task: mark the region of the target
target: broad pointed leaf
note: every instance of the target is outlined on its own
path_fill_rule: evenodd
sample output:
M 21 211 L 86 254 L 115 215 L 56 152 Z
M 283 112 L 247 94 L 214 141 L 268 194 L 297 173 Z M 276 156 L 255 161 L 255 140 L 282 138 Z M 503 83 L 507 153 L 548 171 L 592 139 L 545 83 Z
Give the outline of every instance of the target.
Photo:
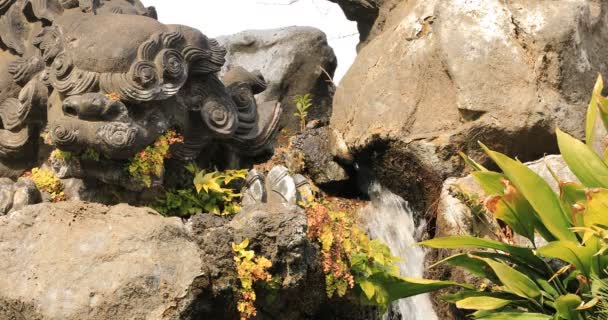
M 521 297 L 528 299 L 536 299 L 541 296 L 541 290 L 528 276 L 518 271 L 503 263 L 489 259 L 479 258 L 488 264 L 494 271 L 506 289 L 510 292 Z
M 457 308 L 463 309 L 482 310 L 492 310 L 499 309 L 508 305 L 514 301 L 510 300 L 491 297 L 471 297 L 460 300 L 456 304 Z
M 519 260 L 523 263 L 529 264 L 537 268 L 544 268 L 545 266 L 544 262 L 533 253 L 531 249 L 527 248 L 509 245 L 501 242 L 487 239 L 478 238 L 470 236 L 455 236 L 453 237 L 448 237 L 436 238 L 421 242 L 420 244 L 428 247 L 449 249 L 472 248 L 482 248 L 499 250 L 510 254 L 515 258 Z
M 538 249 L 538 253 L 543 256 L 562 260 L 572 264 L 586 276 L 590 276 L 592 265 L 593 255 L 597 252 L 588 246 L 582 246 L 582 245 L 567 241 L 554 241 Z
M 608 188 L 608 167 L 600 157 L 587 145 L 562 131 L 557 129 L 558 144 L 562 155 L 569 168 L 579 179 L 586 187 L 593 188 Z
M 520 162 L 512 159 L 503 154 L 489 150 L 488 148 L 482 145 L 486 152 L 503 171 L 507 177 L 523 195 L 528 201 L 548 230 L 557 238 L 561 240 L 577 241 L 575 235 L 569 230 L 570 224 L 561 207 L 561 204 L 558 198 L 546 181 Z
M 568 294 L 559 297 L 556 301 L 555 305 L 558 315 L 562 318 L 568 320 L 578 319 L 577 315 L 578 313 L 577 308 L 582 304 L 582 300 L 579 296 L 572 294 Z
M 459 152 L 459 155 L 463 158 L 464 162 L 474 170 L 478 172 L 483 171 L 488 171 L 487 169 L 469 157 L 465 154 L 461 152 Z
M 586 131 L 585 129 L 586 137 L 586 142 L 589 147 L 593 147 L 595 136 L 594 128 L 597 121 L 598 109 L 598 104 L 597 97 L 600 96 L 603 89 L 603 80 L 601 74 L 599 74 L 597 79 L 587 111 L 586 122 Z
M 596 190 L 591 190 L 587 192 L 587 197 L 588 201 L 586 210 L 584 214 L 584 225 L 588 227 L 595 225 L 608 225 L 608 190 L 604 189 L 598 189 Z
M 506 223 L 517 233 L 527 238 L 534 243 L 536 213 L 529 203 L 518 190 L 513 187 L 509 181 L 504 180 L 506 190 L 503 196 L 498 196 L 487 202 L 486 204 L 489 211 L 493 213 L 496 218 Z
M 552 316 L 541 314 L 536 313 L 520 312 L 502 312 L 498 313 L 488 313 L 482 316 L 476 316 L 475 319 L 492 320 L 552 320 L 553 318 Z
M 502 181 L 506 179 L 504 175 L 500 173 L 489 171 L 479 171 L 471 173 L 475 180 L 482 188 L 487 195 L 504 195 L 504 187 L 505 187 Z

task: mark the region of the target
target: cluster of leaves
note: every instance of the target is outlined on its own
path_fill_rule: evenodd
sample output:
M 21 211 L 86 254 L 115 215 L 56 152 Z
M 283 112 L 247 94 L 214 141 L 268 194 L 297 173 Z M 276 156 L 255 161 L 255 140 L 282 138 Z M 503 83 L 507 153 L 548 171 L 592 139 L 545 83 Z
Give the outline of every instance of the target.
M 64 193 L 64 187 L 59 178 L 49 169 L 34 168 L 29 172 L 25 173 L 24 176 L 31 179 L 39 190 L 48 193 L 52 202 L 56 202 L 65 201 L 66 197 Z
M 301 131 L 304 131 L 306 127 L 306 123 L 308 116 L 308 111 L 312 106 L 312 94 L 305 94 L 303 95 L 298 95 L 294 97 L 294 102 L 296 105 L 296 111 L 293 116 L 297 117 L 300 121 L 300 127 Z
M 172 144 L 183 142 L 183 137 L 173 130 L 169 130 L 157 139 L 153 145 L 147 147 L 132 158 L 128 163 L 126 167 L 129 174 L 136 180 L 142 182 L 146 187 L 151 187 L 153 178 L 161 176 L 164 168 L 164 160 L 170 158 L 170 153 L 169 151 Z
M 101 156 L 99 152 L 92 148 L 88 148 L 80 155 L 80 159 L 89 161 L 93 161 L 96 162 L 100 160 Z
M 604 279 L 596 279 L 592 282 L 595 287 L 593 291 L 596 292 L 597 296 L 601 303 L 599 303 L 599 309 L 597 313 L 597 317 L 595 319 L 599 320 L 603 320 L 608 319 L 608 280 Z
M 85 160 L 98 162 L 101 158 L 101 156 L 99 152 L 92 148 L 87 148 L 85 151 L 78 155 L 68 151 L 64 151 L 59 149 L 55 149 L 51 154 L 50 157 L 61 161 L 66 163 L 72 160 Z
M 344 296 L 351 288 L 364 304 L 375 305 L 386 311 L 392 301 L 419 294 L 425 289 L 431 287 L 437 290 L 454 284 L 449 282 L 413 279 L 399 276 L 399 269 L 396 264 L 400 259 L 392 255 L 389 248 L 379 240 L 372 240 L 363 230 L 359 228 L 354 214 L 332 209 L 327 203 L 319 202 L 314 202 L 307 207 L 308 228 L 308 236 L 311 240 L 320 242 L 321 248 L 323 269 L 326 275 L 326 289 L 329 297 L 335 295 Z
M 54 149 L 50 156 L 50 157 L 64 162 L 68 162 L 74 158 L 73 154 L 72 153 L 67 151 L 63 151 L 59 149 Z
M 118 93 L 114 92 L 104 95 L 109 99 L 114 101 L 118 101 L 122 100 L 122 96 Z
M 499 166 L 503 173 L 490 171 L 470 159 L 465 159 L 475 170 L 472 175 L 490 197 L 485 202 L 487 210 L 518 234 L 530 240 L 535 250 L 527 247 L 511 245 L 502 242 L 466 236 L 439 238 L 423 242 L 427 246 L 437 248 L 474 248 L 471 252 L 452 256 L 442 262 L 465 268 L 472 273 L 487 279 L 496 284 L 483 290 L 467 290 L 445 297 L 459 308 L 475 310 L 473 316 L 477 319 L 597 319 L 601 309 L 606 310 L 605 290 L 603 299 L 600 284 L 606 285 L 608 258 L 605 254 L 607 242 L 608 210 L 608 160 L 597 155 L 592 148 L 594 124 L 599 113 L 608 129 L 608 99 L 601 96 L 603 84 L 600 77 L 595 88 L 587 118 L 587 145 L 557 129 L 558 143 L 563 159 L 580 182 L 566 182 L 553 175 L 559 183 L 559 194 L 555 193 L 547 182 L 519 161 L 482 146 L 491 159 Z M 540 247 L 534 236 L 541 235 L 548 242 Z
M 271 274 L 267 271 L 272 265 L 271 261 L 264 257 L 256 257 L 254 250 L 246 250 L 249 245 L 249 240 L 247 239 L 239 244 L 232 243 L 232 248 L 235 254 L 234 259 L 236 266 L 238 276 L 241 285 L 238 291 L 238 297 L 237 308 L 241 315 L 241 320 L 246 320 L 256 316 L 257 311 L 254 305 L 256 298 L 256 294 L 253 287 L 254 283 L 259 281 L 268 282 L 272 280 Z
M 193 175 L 193 186 L 187 189 L 175 190 L 170 190 L 166 192 L 163 198 L 158 198 L 154 207 L 159 213 L 168 216 L 188 216 L 203 212 L 211 213 L 217 215 L 231 215 L 240 212 L 241 208 L 239 204 L 241 194 L 236 192 L 230 186 L 233 182 L 245 179 L 248 170 L 228 170 L 221 172 L 216 170 L 209 172 L 202 170 L 192 163 L 185 168 Z

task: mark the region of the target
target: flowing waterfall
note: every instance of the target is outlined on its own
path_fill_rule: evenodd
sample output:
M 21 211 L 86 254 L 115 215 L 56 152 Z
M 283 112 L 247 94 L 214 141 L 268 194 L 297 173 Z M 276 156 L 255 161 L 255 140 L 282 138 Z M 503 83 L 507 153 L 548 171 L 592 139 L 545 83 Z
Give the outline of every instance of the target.
M 402 276 L 423 278 L 425 252 L 421 247 L 413 245 L 417 242 L 417 231 L 412 212 L 405 200 L 386 189 L 376 182 L 372 182 L 369 187 L 369 195 L 372 202 L 360 212 L 365 221 L 371 237 L 384 241 L 390 248 L 393 254 L 403 259 L 399 266 Z M 412 320 L 437 320 L 429 295 L 425 294 L 397 301 L 391 306 L 392 311 L 383 316 L 385 320 L 391 319 Z M 421 224 L 418 231 L 426 227 Z

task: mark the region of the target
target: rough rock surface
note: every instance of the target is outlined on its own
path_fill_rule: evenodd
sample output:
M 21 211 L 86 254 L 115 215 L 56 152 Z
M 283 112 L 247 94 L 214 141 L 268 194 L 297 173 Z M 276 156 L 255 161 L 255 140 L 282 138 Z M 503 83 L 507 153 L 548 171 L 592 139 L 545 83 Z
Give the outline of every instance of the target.
M 331 114 L 332 99 L 335 88 L 321 68 L 325 69 L 332 77 L 337 66 L 337 60 L 332 48 L 328 45 L 326 35 L 320 30 L 309 27 L 290 27 L 281 29 L 244 31 L 233 35 L 221 37 L 217 39 L 228 51 L 223 72 L 237 66 L 244 66 L 251 70 L 259 70 L 264 77 L 268 84 L 268 89 L 256 97 L 258 101 L 280 101 L 284 110 L 280 124 L 294 132 L 299 130 L 298 120 L 294 117 L 295 107 L 293 100 L 295 96 L 309 93 L 313 95 L 313 106 L 309 111 L 309 119 L 320 119 L 327 122 Z
M 358 29 L 360 36 L 360 43 L 358 46 L 358 51 L 376 36 L 383 31 L 388 19 L 392 10 L 396 7 L 400 0 L 328 0 L 338 4 L 344 12 L 347 19 L 357 22 Z
M 349 174 L 338 161 L 337 154 L 338 153 L 336 133 L 328 127 L 306 130 L 304 133 L 295 137 L 291 145 L 292 149 L 288 152 L 293 153 L 300 152 L 303 156 L 303 164 L 302 173 L 311 178 L 314 183 L 318 185 L 338 184 L 350 180 Z
M 227 218 L 204 214 L 193 216 L 187 226 L 203 252 L 202 259 L 207 283 L 196 305 L 191 311 L 204 319 L 229 320 L 238 318 L 234 304 L 234 288 L 239 284 L 235 270 L 231 243 L 240 243 L 247 238 L 250 242 L 249 249 L 254 250 L 258 256 L 264 256 L 272 261 L 272 267 L 269 271 L 278 282 L 276 291 L 263 286 L 256 286 L 258 315 L 257 319 L 320 319 L 369 320 L 378 318 L 378 311 L 374 308 L 361 306 L 347 298 L 328 299 L 325 292 L 325 276 L 320 265 L 318 245 L 307 238 L 307 220 L 305 211 L 297 206 L 281 202 L 280 198 L 270 192 L 266 201 L 245 207 L 242 212 L 231 218 Z
M 202 276 L 200 250 L 190 238 L 180 219 L 162 217 L 148 209 L 131 207 L 124 205 L 112 207 L 76 202 L 61 203 L 30 206 L 0 218 L 0 306 L 0 319 L 176 319 L 189 305 L 191 296 L 189 291 L 198 278 Z
M 42 201 L 42 195 L 31 180 L 26 178 L 19 178 L 17 182 L 14 182 L 7 178 L 0 178 L 0 216 L 16 210 L 20 210 L 26 206 L 38 203 Z
M 584 0 L 551 2 L 550 7 L 542 2 L 518 1 L 435 1 L 400 1 L 392 11 L 380 34 L 361 50 L 354 64 L 342 81 L 336 93 L 331 125 L 343 134 L 347 145 L 362 159 L 367 159 L 381 182 L 404 196 L 424 194 L 424 199 L 407 198 L 414 204 L 425 200 L 427 207 L 438 196 L 441 183 L 445 178 L 459 174 L 464 167 L 456 152 L 463 151 L 481 161 L 485 161 L 477 144 L 478 139 L 494 148 L 525 160 L 535 159 L 556 149 L 554 130 L 556 126 L 581 137 L 585 111 L 592 88 L 598 73 L 607 74 L 608 68 L 604 62 L 608 50 L 604 44 L 608 39 L 608 3 Z
M 444 183 L 438 203 L 436 229 L 435 237 L 441 237 L 465 235 L 471 235 L 498 240 L 496 236 L 498 228 L 493 219 L 477 216 L 463 200 L 459 194 L 466 194 L 482 200 L 487 196 L 471 176 L 471 175 L 461 178 L 448 178 Z M 542 159 L 525 164 L 549 183 L 554 190 L 558 193 L 558 184 L 552 176 L 547 166 L 551 168 L 562 181 L 579 181 L 569 169 L 561 156 L 557 155 L 552 155 Z M 459 268 L 455 268 L 444 264 L 429 270 L 427 275 L 439 279 L 448 279 L 458 282 L 474 284 L 480 283 L 480 279 Z M 460 319 L 461 313 L 442 302 L 437 302 L 436 307 L 441 319 Z M 455 252 L 453 251 L 432 249 L 426 257 L 428 264 L 442 260 Z M 516 235 L 514 239 L 518 245 L 529 245 L 528 240 Z M 542 243 L 542 239 L 538 237 L 537 243 Z
M 0 319 L 70 320 L 75 319 L 239 319 L 234 291 L 239 286 L 231 244 L 250 239 L 250 249 L 272 261 L 271 273 L 277 281 L 276 289 L 256 284 L 258 319 L 370 320 L 379 318 L 375 308 L 361 306 L 350 298 L 328 299 L 325 292 L 325 280 L 318 254 L 318 246 L 308 240 L 306 233 L 307 224 L 306 213 L 301 208 L 276 202 L 255 204 L 230 219 L 206 214 L 195 215 L 186 225 L 179 218 L 164 218 L 148 208 L 137 208 L 122 204 L 112 207 L 73 201 L 29 206 L 0 218 Z

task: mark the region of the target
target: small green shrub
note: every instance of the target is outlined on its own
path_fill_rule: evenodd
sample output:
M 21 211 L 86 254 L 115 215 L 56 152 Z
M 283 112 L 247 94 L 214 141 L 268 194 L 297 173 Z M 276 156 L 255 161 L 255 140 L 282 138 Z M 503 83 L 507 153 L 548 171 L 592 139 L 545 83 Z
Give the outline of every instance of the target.
M 303 131 L 305 130 L 308 116 L 308 111 L 312 106 L 312 94 L 307 94 L 303 95 L 298 95 L 294 97 L 294 102 L 296 105 L 296 111 L 293 115 L 298 118 L 300 122 L 300 130 Z
M 72 153 L 67 151 L 63 151 L 59 149 L 56 149 L 52 151 L 50 157 L 64 162 L 68 162 L 74 158 L 73 154 Z
M 50 194 L 50 198 L 51 202 L 56 202 L 65 201 L 66 197 L 64 193 L 64 187 L 59 178 L 49 169 L 34 168 L 29 172 L 25 173 L 24 176 L 31 179 L 39 190 Z
M 247 174 L 247 170 L 229 170 L 222 172 L 216 170 L 209 172 L 201 170 L 194 165 L 188 165 L 188 171 L 194 175 L 192 187 L 186 189 L 176 190 L 170 190 L 165 193 L 164 197 L 157 199 L 154 207 L 159 213 L 169 216 L 189 216 L 198 213 L 205 212 L 217 215 L 231 215 L 240 212 L 241 208 L 239 204 L 241 194 L 228 186 L 235 181 L 243 180 Z
M 183 142 L 183 138 L 173 130 L 169 130 L 157 139 L 153 145 L 147 147 L 131 159 L 128 163 L 126 167 L 127 172 L 136 180 L 142 182 L 146 187 L 151 187 L 153 178 L 161 176 L 164 168 L 164 160 L 170 157 L 169 149 L 172 144 Z
M 241 320 L 246 320 L 256 316 L 257 312 L 254 304 L 257 298 L 253 286 L 257 282 L 268 282 L 272 281 L 272 275 L 267 271 L 272 265 L 271 261 L 264 257 L 256 257 L 254 250 L 246 250 L 249 245 L 249 240 L 247 239 L 240 244 L 232 243 L 232 248 L 235 255 L 234 260 L 236 265 L 237 273 L 241 286 L 239 287 L 237 295 L 238 297 L 237 308 L 241 315 Z
M 450 282 L 423 280 L 401 277 L 396 263 L 400 259 L 392 256 L 389 248 L 379 240 L 371 240 L 365 232 L 359 228 L 354 214 L 332 209 L 326 202 L 313 202 L 307 209 L 308 227 L 308 238 L 321 244 L 322 267 L 326 275 L 326 286 L 327 294 L 330 298 L 335 294 L 343 297 L 351 288 L 364 304 L 379 306 L 382 310 L 386 310 L 392 301 L 421 293 L 420 289 L 423 284 L 438 289 L 454 284 Z
M 100 153 L 99 152 L 92 148 L 88 148 L 80 155 L 80 159 L 84 160 L 97 162 L 100 161 L 101 157 Z

